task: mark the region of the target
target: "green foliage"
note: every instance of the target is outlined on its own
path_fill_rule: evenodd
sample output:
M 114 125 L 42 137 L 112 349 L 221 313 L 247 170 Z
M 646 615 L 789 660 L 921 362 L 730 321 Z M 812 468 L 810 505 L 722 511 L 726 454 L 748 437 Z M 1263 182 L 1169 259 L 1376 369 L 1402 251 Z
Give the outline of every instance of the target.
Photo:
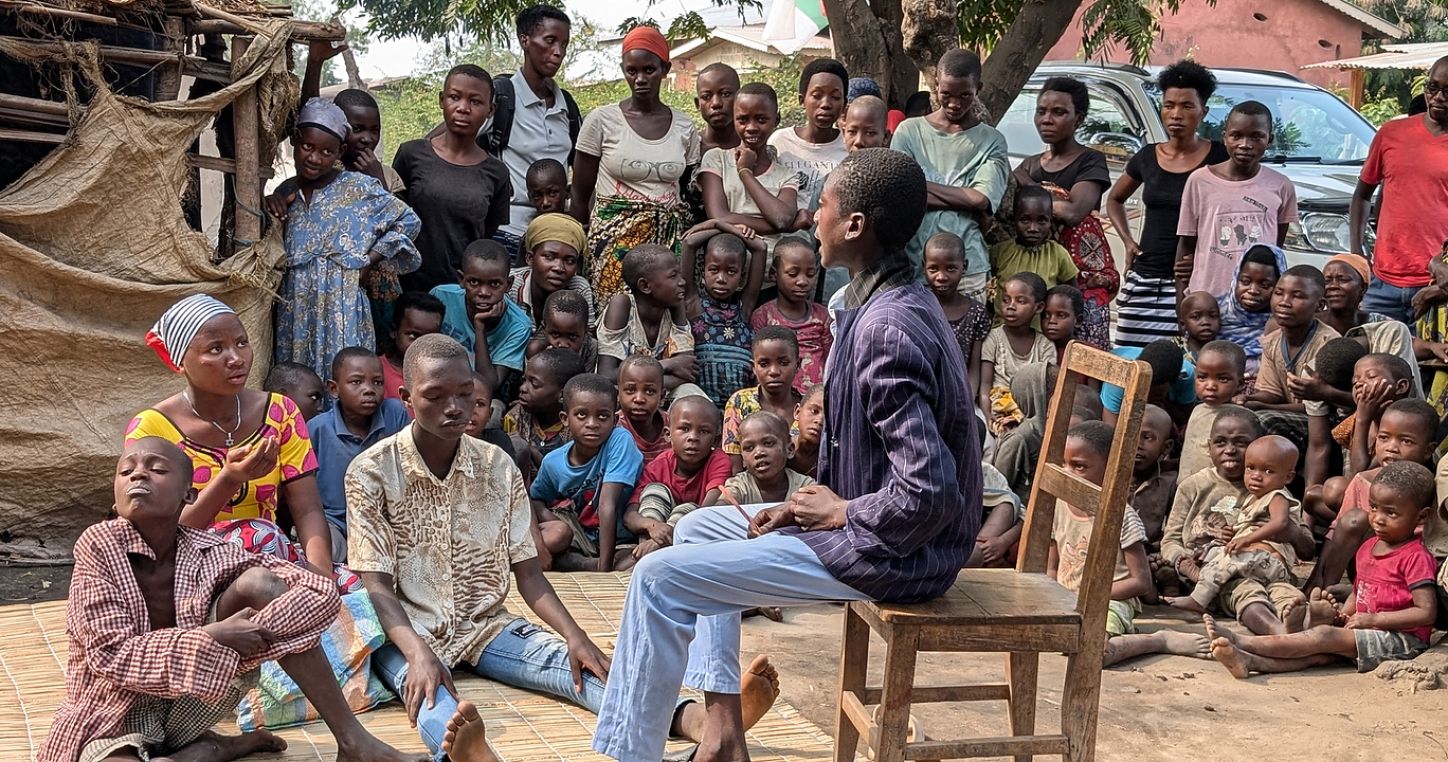
M 302 20 L 323 22 L 338 21 L 344 24 L 348 46 L 354 54 L 359 55 L 365 53 L 368 47 L 368 34 L 365 28 L 345 21 L 329 0 L 291 0 L 293 16 Z M 321 74 L 321 86 L 326 87 L 343 82 L 345 78 L 342 59 L 338 57 L 324 62 Z M 300 80 L 304 75 L 306 61 L 302 55 L 294 55 L 292 69 L 295 76 Z M 296 48 L 294 53 L 302 49 Z
M 1082 46 L 1085 57 L 1090 58 L 1097 54 L 1114 50 L 1119 45 L 1124 46 L 1135 64 L 1145 64 L 1149 59 L 1153 46 L 1160 36 L 1160 21 L 1163 16 L 1177 13 L 1185 2 L 1204 2 L 1215 7 L 1216 0 L 1093 0 L 1087 7 L 1081 18 L 1083 36 Z
M 335 0 L 344 9 L 361 8 L 369 19 L 368 31 L 385 39 L 415 36 L 425 41 L 479 39 L 503 43 L 515 34 L 517 14 L 533 4 L 536 0 Z

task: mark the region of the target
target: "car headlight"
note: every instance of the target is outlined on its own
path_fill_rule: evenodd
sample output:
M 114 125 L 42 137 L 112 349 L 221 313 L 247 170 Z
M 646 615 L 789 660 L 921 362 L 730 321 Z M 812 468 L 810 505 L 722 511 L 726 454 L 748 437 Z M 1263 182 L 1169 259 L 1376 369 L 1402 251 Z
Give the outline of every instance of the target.
M 1334 254 L 1351 251 L 1348 216 L 1339 214 L 1318 212 L 1310 212 L 1302 215 L 1300 223 L 1292 223 L 1289 227 L 1286 244 L 1291 248 Z

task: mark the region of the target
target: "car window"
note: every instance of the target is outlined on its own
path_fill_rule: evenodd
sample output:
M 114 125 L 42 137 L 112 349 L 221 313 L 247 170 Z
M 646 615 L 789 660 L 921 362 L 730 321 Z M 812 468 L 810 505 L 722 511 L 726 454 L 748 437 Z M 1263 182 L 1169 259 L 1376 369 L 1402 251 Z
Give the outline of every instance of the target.
M 1266 105 L 1273 114 L 1273 145 L 1268 151 L 1268 161 L 1280 157 L 1288 161 L 1359 164 L 1365 160 L 1374 135 L 1371 125 L 1342 100 L 1324 90 L 1267 86 L 1222 84 L 1209 102 L 1209 111 L 1199 130 L 1200 135 L 1213 140 L 1221 140 L 1224 120 L 1234 105 L 1249 100 L 1256 100 Z
M 1091 95 L 1090 112 L 1077 133 L 1077 139 L 1082 144 L 1100 151 L 1111 161 L 1126 162 L 1144 142 L 1141 129 L 1133 124 L 1125 109 L 1116 97 L 1096 88 L 1087 87 Z
M 996 127 L 1005 136 L 1010 152 L 1020 155 L 1034 155 L 1045 149 L 1034 126 L 1034 119 L 1039 89 L 1026 89 L 1016 98 Z

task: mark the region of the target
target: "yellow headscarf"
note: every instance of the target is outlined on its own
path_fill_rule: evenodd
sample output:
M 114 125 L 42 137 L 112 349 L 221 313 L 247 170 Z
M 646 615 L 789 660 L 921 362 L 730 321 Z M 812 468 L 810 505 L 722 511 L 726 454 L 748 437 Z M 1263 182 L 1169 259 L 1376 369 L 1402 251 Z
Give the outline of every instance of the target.
M 529 224 L 523 238 L 523 249 L 525 254 L 531 253 L 536 246 L 542 243 L 554 241 L 570 246 L 577 252 L 582 252 L 586 244 L 586 235 L 581 224 L 570 215 L 559 213 L 547 213 L 536 216 Z

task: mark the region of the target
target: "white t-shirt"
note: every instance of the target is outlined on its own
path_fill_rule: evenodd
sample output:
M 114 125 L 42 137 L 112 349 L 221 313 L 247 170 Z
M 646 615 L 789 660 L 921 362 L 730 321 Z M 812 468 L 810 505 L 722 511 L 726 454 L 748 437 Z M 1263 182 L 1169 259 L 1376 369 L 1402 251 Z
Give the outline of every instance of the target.
M 713 148 L 705 153 L 698 170 L 700 174 L 707 173 L 720 177 L 730 213 L 760 216 L 760 210 L 741 180 L 732 155 L 732 149 Z M 776 195 L 784 188 L 793 188 L 798 192 L 805 181 L 803 173 L 785 166 L 776 155 L 768 171 L 755 177 L 767 191 Z M 771 251 L 781 234 L 763 236 Z
M 818 144 L 805 141 L 790 127 L 782 127 L 773 133 L 768 142 L 770 146 L 776 149 L 779 163 L 791 170 L 803 174 L 803 183 L 799 191 L 801 208 L 817 209 L 820 193 L 825 179 L 844 159 L 848 153 L 841 135 L 831 142 Z
M 700 156 L 699 136 L 691 120 L 683 113 L 671 109 L 672 123 L 664 136 L 657 140 L 648 140 L 640 136 L 628 123 L 619 105 L 615 103 L 595 109 L 584 120 L 576 147 L 577 151 L 600 157 L 599 168 L 594 190 L 596 204 L 603 198 L 619 196 L 661 204 L 676 203 L 680 198 L 679 181 L 688 166 L 698 165 Z

